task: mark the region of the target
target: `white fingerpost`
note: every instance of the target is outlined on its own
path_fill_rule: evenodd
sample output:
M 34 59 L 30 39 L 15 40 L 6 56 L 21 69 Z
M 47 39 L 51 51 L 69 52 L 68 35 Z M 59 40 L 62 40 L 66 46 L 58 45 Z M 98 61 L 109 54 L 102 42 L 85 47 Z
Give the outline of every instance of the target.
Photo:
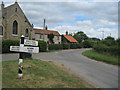
M 10 51 L 14 51 L 19 52 L 19 65 L 18 74 L 18 78 L 21 78 L 23 75 L 22 71 L 23 69 L 22 62 L 23 64 L 23 56 L 24 52 L 35 53 L 39 53 L 39 47 L 35 47 L 23 46 L 26 45 L 38 46 L 38 41 L 32 40 L 25 40 L 23 34 L 20 39 L 20 46 L 10 46 Z
M 19 66 L 18 73 L 18 77 L 21 78 L 23 74 L 22 73 L 23 65 L 22 67 L 23 57 L 23 53 L 24 52 L 19 52 Z M 20 41 L 20 46 L 19 50 L 22 51 L 22 50 L 24 47 L 24 36 L 22 34 Z

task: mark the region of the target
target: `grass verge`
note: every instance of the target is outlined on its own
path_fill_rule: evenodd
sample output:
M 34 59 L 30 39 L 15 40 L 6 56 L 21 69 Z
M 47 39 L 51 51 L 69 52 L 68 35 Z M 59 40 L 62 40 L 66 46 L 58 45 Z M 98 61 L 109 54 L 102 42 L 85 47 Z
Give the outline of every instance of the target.
M 49 61 L 34 60 L 30 59 L 32 60 L 24 60 L 23 64 L 24 68 L 23 73 L 23 78 L 21 79 L 17 79 L 18 64 L 18 60 L 12 61 L 3 61 L 2 64 L 3 65 L 2 80 L 3 80 L 2 83 L 3 88 L 90 88 L 94 87 L 92 86 L 86 82 L 82 79 L 73 74 L 70 70 L 67 69 L 62 65 L 55 62 Z
M 109 54 L 105 54 L 104 52 L 104 54 L 96 52 L 97 51 L 91 50 L 87 50 L 89 51 L 86 51 L 82 53 L 83 55 L 95 60 L 105 62 L 109 64 L 118 65 L 119 61 L 118 63 L 118 57 L 117 56 L 113 56 Z M 120 64 L 119 63 L 119 65 L 120 65 Z

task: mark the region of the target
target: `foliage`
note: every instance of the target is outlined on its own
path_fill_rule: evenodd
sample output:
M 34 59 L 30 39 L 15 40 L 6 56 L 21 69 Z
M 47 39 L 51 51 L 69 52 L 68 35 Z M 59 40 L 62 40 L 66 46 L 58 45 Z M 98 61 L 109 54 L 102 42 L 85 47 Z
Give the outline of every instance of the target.
M 82 48 L 82 45 L 80 43 L 76 43 L 76 48 Z
M 38 42 L 39 52 L 43 52 L 47 51 L 47 43 L 46 42 L 42 40 L 38 40 Z
M 83 47 L 86 48 L 91 48 L 92 46 L 92 42 L 89 40 L 85 40 L 82 44 Z
M 49 50 L 62 50 L 62 44 L 49 44 L 48 47 Z
M 120 62 L 118 62 L 118 57 L 117 57 L 113 55 L 108 54 L 106 53 L 107 54 L 103 53 L 99 53 L 93 50 L 90 50 L 83 52 L 83 56 L 84 55 L 92 59 L 105 62 L 111 64 L 119 65 L 118 64 L 120 65 Z
M 80 32 L 75 33 L 73 37 L 80 43 L 84 40 L 88 39 L 88 37 L 84 32 L 80 31 Z
M 11 51 L 10 50 L 10 46 L 19 46 L 20 41 L 18 40 L 2 40 L 2 53 L 10 53 Z
M 71 43 L 70 45 L 70 49 L 76 49 L 76 44 Z
M 67 43 L 63 43 L 62 46 L 63 49 L 69 49 L 70 47 L 71 46 Z
M 113 55 L 114 53 L 114 55 L 118 55 L 118 46 L 117 45 L 107 46 L 108 45 L 101 43 L 97 43 L 99 44 L 94 45 L 93 49 L 98 52 L 101 53 L 109 53 Z
M 116 45 L 117 44 L 113 37 L 108 36 L 108 37 L 104 39 L 106 40 L 103 40 L 100 42 L 108 46 Z

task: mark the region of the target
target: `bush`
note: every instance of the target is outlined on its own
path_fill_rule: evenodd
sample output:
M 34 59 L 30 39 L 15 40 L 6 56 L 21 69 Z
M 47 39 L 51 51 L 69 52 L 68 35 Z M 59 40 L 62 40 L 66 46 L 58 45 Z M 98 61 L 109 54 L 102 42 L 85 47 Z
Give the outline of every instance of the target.
M 72 43 L 70 45 L 70 49 L 76 49 L 77 48 L 76 44 Z
M 38 42 L 39 52 L 43 52 L 47 51 L 47 43 L 46 42 L 42 40 L 38 40 Z
M 19 46 L 20 41 L 18 40 L 2 40 L 2 53 L 10 53 L 11 51 L 10 50 L 10 46 Z
M 82 44 L 83 47 L 86 48 L 91 48 L 92 46 L 92 42 L 89 40 L 85 40 Z
M 82 48 L 82 45 L 79 43 L 77 43 L 76 46 L 76 48 Z
M 99 44 L 95 44 L 93 47 L 94 50 L 101 53 L 108 53 L 112 55 L 114 54 L 114 55 L 118 54 L 119 50 L 118 51 L 118 46 L 116 45 L 112 46 L 108 46 L 102 43 L 97 43 Z
M 63 43 L 62 46 L 63 49 L 69 49 L 70 47 L 71 46 L 67 43 Z
M 49 44 L 48 47 L 49 50 L 62 50 L 62 44 Z

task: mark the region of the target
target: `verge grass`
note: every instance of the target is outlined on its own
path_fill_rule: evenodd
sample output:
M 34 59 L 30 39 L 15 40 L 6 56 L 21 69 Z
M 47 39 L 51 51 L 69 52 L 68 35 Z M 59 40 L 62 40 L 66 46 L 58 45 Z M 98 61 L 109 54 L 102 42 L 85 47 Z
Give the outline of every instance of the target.
M 33 59 L 35 60 L 30 59 L 32 60 L 24 60 L 23 65 L 24 69 L 23 70 L 23 75 L 22 79 L 18 79 L 17 77 L 18 67 L 18 60 L 12 61 L 3 61 L 2 64 L 3 68 L 2 73 L 2 87 L 5 88 L 93 88 L 93 86 L 92 86 L 79 77 L 77 76 L 69 70 L 67 69 L 62 65 L 58 63 L 50 61 L 44 61 Z
M 82 53 L 83 55 L 95 60 L 105 62 L 109 64 L 118 65 L 119 64 L 120 66 L 120 62 L 118 62 L 118 56 L 111 55 L 106 53 L 99 53 L 93 50 L 89 50 L 87 51 L 86 51 Z

